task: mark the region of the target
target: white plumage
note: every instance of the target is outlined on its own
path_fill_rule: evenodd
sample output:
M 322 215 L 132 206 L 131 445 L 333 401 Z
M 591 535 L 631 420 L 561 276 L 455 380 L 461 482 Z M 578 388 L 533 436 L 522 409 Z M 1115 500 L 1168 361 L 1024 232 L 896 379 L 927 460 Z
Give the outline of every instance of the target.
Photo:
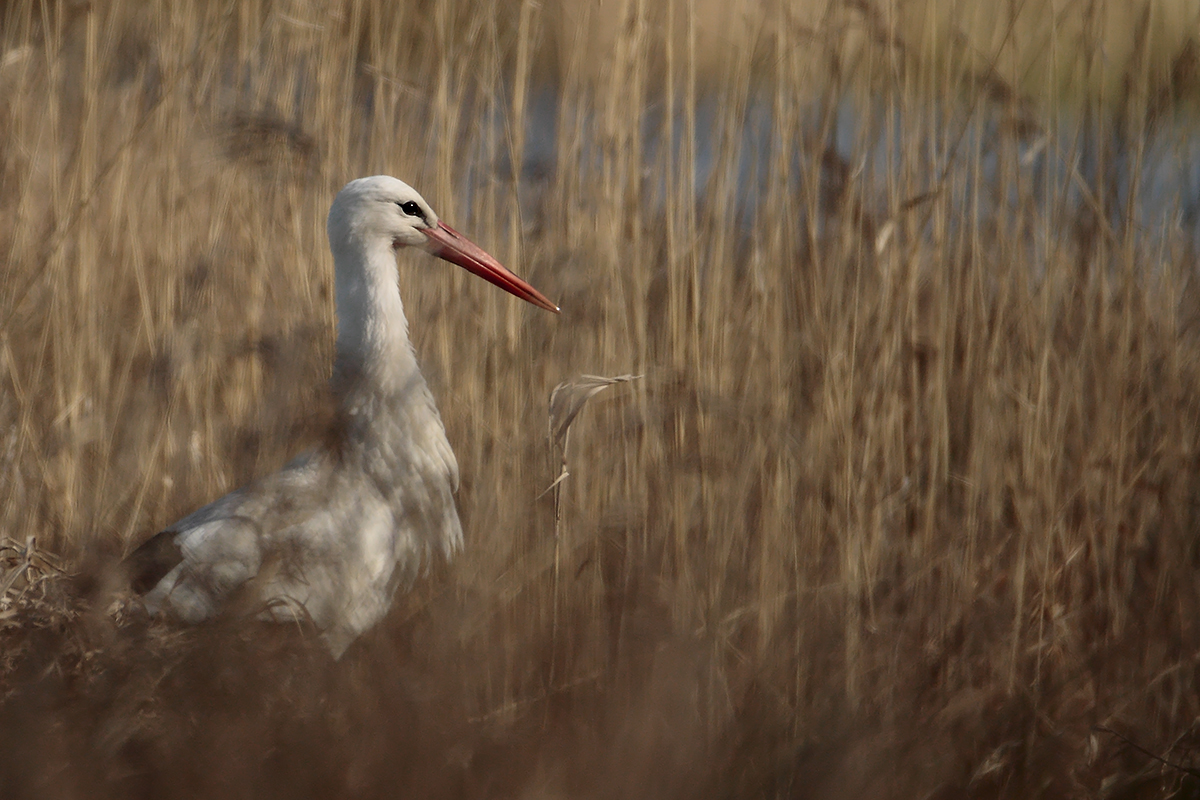
M 278 472 L 220 498 L 159 533 L 131 556 L 135 587 L 148 589 L 143 600 L 151 613 L 168 613 L 186 622 L 200 622 L 242 597 L 281 621 L 303 612 L 316 624 L 335 657 L 386 614 L 396 590 L 406 588 L 435 554 L 449 557 L 462 546 L 462 534 L 453 496 L 458 484 L 458 468 L 433 399 L 416 362 L 397 285 L 395 250 L 414 246 L 459 265 L 535 305 L 557 312 L 557 306 L 443 223 L 415 190 L 393 177 L 377 176 L 351 181 L 336 197 L 326 227 L 335 264 L 338 335 L 332 387 L 338 402 L 340 429 L 329 445 L 299 456 Z

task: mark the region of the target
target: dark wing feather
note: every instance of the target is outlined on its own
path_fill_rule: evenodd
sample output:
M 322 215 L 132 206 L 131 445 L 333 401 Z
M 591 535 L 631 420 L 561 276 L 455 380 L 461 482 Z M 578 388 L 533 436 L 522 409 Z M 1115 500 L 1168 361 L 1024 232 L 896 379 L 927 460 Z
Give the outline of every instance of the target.
M 156 534 L 131 553 L 125 560 L 127 571 L 130 577 L 130 586 L 136 594 L 141 595 L 151 590 L 173 569 L 183 560 L 183 552 L 176 541 L 177 533 L 173 530 L 165 530 Z

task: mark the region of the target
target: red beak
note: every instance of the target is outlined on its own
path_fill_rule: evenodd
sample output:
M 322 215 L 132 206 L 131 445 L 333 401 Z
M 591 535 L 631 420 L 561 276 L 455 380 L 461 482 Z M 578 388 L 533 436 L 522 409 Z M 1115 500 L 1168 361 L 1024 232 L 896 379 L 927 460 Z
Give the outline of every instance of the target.
M 503 266 L 487 253 L 440 220 L 435 227 L 422 229 L 429 240 L 426 250 L 436 256 L 459 266 L 514 295 L 548 311 L 559 313 L 560 309 L 529 284 Z

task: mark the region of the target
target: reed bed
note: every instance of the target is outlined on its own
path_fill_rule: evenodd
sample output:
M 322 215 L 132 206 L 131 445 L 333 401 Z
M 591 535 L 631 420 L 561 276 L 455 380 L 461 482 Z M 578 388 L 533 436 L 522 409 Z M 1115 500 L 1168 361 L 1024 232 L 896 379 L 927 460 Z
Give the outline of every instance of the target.
M 7 797 L 329 796 L 1192 797 L 1197 793 L 1200 515 L 1200 346 L 1195 209 L 1154 177 L 1187 172 L 1196 145 L 1187 134 L 1196 75 L 1195 13 L 1179 6 L 1090 3 L 1055 15 L 1036 2 L 995 15 L 938 4 L 493 3 L 275 2 L 13 3 L 0 4 L 0 604 L 0 795 Z M 145 618 L 123 593 L 119 557 L 185 512 L 281 464 L 320 436 L 335 322 L 324 220 L 331 197 L 350 177 L 385 172 L 409 181 L 450 221 L 562 304 L 556 319 L 418 256 L 401 256 L 401 280 L 415 342 L 460 462 L 466 554 L 426 576 L 384 624 L 333 664 L 305 630 L 230 619 L 188 630 Z M 565 477 L 546 430 L 550 390 L 580 374 L 637 376 L 594 397 L 572 424 Z

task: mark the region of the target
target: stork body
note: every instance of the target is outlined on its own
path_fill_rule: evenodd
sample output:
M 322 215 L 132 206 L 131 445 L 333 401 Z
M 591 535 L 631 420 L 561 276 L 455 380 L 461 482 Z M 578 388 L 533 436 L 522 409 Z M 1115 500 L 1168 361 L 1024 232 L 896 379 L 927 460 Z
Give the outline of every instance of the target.
M 435 403 L 416 362 L 398 289 L 395 250 L 415 246 L 465 268 L 529 302 L 557 313 L 557 308 L 526 283 L 446 225 L 411 187 L 385 175 L 351 181 L 336 197 L 326 225 L 335 262 L 338 332 L 332 387 L 338 403 L 338 429 L 327 445 L 299 456 L 280 471 L 218 499 L 162 531 L 132 555 L 135 588 L 148 589 L 143 600 L 151 613 L 166 612 L 186 622 L 200 622 L 235 602 L 248 603 L 283 621 L 304 613 L 317 625 L 334 657 L 387 613 L 397 589 L 407 588 L 424 565 L 439 554 L 447 558 L 462 547 L 462 533 L 453 497 L 458 485 L 458 468 Z

